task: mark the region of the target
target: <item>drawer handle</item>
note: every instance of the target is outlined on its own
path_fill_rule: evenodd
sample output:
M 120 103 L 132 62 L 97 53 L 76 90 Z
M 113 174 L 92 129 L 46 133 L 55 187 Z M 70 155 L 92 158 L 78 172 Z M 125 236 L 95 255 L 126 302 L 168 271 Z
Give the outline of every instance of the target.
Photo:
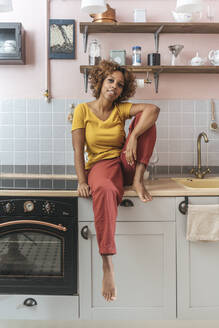
M 88 240 L 88 226 L 84 226 L 81 230 L 81 234 L 82 238 Z
M 133 204 L 132 200 L 128 199 L 126 199 L 122 200 L 122 202 L 120 204 L 120 206 L 127 207 L 134 207 L 134 202 Z
M 23 303 L 25 306 L 32 307 L 37 305 L 37 301 L 35 299 L 31 298 L 26 298 L 28 299 L 25 299 Z
M 181 202 L 180 201 L 179 208 L 180 213 L 183 213 L 181 214 L 186 215 L 188 208 L 188 198 L 189 197 L 185 196 L 185 200 Z

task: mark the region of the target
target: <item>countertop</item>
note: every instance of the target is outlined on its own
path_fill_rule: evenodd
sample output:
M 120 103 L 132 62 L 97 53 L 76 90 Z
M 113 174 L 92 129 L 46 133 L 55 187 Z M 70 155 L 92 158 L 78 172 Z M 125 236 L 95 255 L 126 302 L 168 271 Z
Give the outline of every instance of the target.
M 170 178 L 159 178 L 154 180 L 145 180 L 145 185 L 150 194 L 155 197 L 182 196 L 219 196 L 219 188 L 193 188 L 185 187 Z M 35 197 L 39 196 L 50 197 L 74 197 L 78 196 L 77 190 L 37 190 L 15 189 L 2 189 L 0 192 L 0 196 L 28 196 Z M 130 187 L 125 187 L 125 191 L 124 196 L 127 197 L 137 197 L 136 192 Z M 76 179 L 76 175 L 71 175 L 67 177 L 70 179 Z M 47 180 L 50 177 L 46 176 Z M 56 176 L 52 178 L 58 178 Z M 24 176 L 27 177 L 27 175 Z M 30 177 L 33 178 L 33 176 Z M 42 176 L 39 177 L 42 178 Z

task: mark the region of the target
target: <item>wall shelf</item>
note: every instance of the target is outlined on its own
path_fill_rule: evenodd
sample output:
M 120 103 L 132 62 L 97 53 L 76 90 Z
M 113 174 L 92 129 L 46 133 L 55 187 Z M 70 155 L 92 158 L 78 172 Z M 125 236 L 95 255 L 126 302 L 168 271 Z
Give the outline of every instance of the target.
M 154 75 L 155 85 L 155 89 L 156 93 L 158 92 L 159 74 L 164 73 L 184 73 L 195 74 L 199 73 L 212 74 L 219 74 L 219 66 L 165 66 L 164 65 L 158 66 L 141 66 L 135 67 L 131 65 L 127 65 L 125 66 L 121 66 L 133 72 L 134 73 L 145 73 L 149 72 L 153 74 Z M 80 66 L 80 71 L 84 76 L 84 82 L 85 92 L 87 92 L 88 84 L 88 78 L 89 72 L 94 66 L 87 65 L 84 65 Z
M 162 22 L 148 22 L 144 23 L 126 22 L 101 23 L 85 22 L 80 22 L 80 33 L 84 34 L 83 35 L 84 49 L 85 53 L 87 49 L 88 34 L 93 33 L 153 33 L 155 42 L 155 51 L 159 53 L 159 37 L 160 33 L 201 34 L 219 34 L 219 23 L 204 23 L 200 22 L 190 23 Z M 152 66 L 143 66 L 135 67 L 126 65 L 125 67 L 135 73 L 144 73 L 149 71 L 154 74 L 156 94 L 158 91 L 159 73 L 198 73 L 219 74 L 219 66 Z M 92 66 L 88 66 L 80 66 L 80 72 L 84 74 L 85 92 L 87 92 L 88 78 L 89 71 Z
M 80 22 L 80 33 L 85 33 L 87 29 L 87 33 L 155 33 L 162 25 L 163 27 L 161 33 L 172 33 L 209 34 L 219 34 L 219 23 L 186 23 L 164 22 L 154 22 L 156 23 L 151 22 L 145 23 L 125 22 L 103 23 Z
M 155 73 L 153 72 L 166 73 L 199 73 L 218 74 L 219 72 L 219 66 L 191 66 L 167 66 L 163 65 L 159 66 L 142 66 L 134 67 L 131 65 L 127 65 L 125 66 L 121 66 L 133 72 L 134 73 L 145 73 L 149 71 L 150 72 Z M 94 66 L 88 65 L 83 65 L 81 66 L 80 67 L 80 72 L 84 74 L 87 69 L 88 73 Z

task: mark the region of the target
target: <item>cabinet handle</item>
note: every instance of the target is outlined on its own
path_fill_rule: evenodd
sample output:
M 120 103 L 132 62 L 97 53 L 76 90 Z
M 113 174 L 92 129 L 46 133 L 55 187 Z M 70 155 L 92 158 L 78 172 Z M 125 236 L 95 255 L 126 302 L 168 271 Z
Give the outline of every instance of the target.
M 81 230 L 81 234 L 82 238 L 88 240 L 88 226 L 84 226 Z
M 128 199 L 126 199 L 122 200 L 122 202 L 120 204 L 120 206 L 127 207 L 134 207 L 134 202 L 133 204 L 132 200 Z
M 179 207 L 178 206 L 180 213 L 182 213 L 184 216 L 187 212 L 188 208 L 188 197 L 186 196 L 184 201 L 180 202 Z
M 28 299 L 25 299 L 23 303 L 25 306 L 32 307 L 37 305 L 37 301 L 35 299 L 31 298 L 26 298 Z

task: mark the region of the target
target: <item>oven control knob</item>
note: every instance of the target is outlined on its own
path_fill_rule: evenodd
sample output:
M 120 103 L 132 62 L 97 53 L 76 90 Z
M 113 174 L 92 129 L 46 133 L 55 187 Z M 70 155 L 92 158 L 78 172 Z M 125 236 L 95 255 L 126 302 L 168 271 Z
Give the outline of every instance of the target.
M 24 206 L 24 210 L 25 214 L 27 212 L 32 212 L 34 209 L 34 203 L 31 201 L 28 201 L 24 202 L 23 208 Z
M 3 209 L 6 214 L 10 214 L 14 211 L 15 207 L 14 203 L 12 202 L 7 202 L 3 207 Z
M 46 214 L 53 214 L 55 210 L 55 208 L 54 204 L 47 201 L 43 204 L 42 208 L 45 215 Z

